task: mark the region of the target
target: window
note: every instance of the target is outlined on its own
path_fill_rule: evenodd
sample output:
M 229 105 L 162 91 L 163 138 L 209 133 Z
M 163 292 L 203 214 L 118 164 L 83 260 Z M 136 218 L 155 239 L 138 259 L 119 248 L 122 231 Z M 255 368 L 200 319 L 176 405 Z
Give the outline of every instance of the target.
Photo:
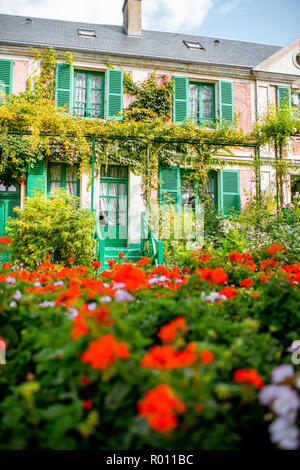
M 197 124 L 204 125 L 207 127 L 211 127 L 214 122 L 215 124 L 215 100 L 214 85 L 205 83 L 189 83 L 189 114 Z
M 63 188 L 64 189 L 73 196 L 79 196 L 80 192 L 80 182 L 77 174 L 78 172 L 78 165 L 70 165 L 63 163 L 50 163 L 48 166 L 48 178 L 47 191 L 49 196 L 54 194 L 55 190 Z
M 104 75 L 103 73 L 80 71 L 75 71 L 74 102 L 74 114 L 81 117 L 96 118 L 104 118 Z
M 199 42 L 195 41 L 183 41 L 187 48 L 189 49 L 193 49 L 204 50 L 202 51 L 206 50 L 204 48 Z
M 94 29 L 82 29 L 80 28 L 77 30 L 78 36 L 91 37 L 96 37 L 96 33 Z

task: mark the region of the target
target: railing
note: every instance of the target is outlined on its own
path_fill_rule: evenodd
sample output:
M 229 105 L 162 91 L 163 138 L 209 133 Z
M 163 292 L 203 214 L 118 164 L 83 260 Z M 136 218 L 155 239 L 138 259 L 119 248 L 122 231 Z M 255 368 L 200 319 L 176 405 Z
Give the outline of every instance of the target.
M 101 267 L 103 270 L 105 263 L 105 239 L 102 238 L 99 226 L 99 223 L 97 219 L 96 213 L 96 209 L 93 210 L 95 221 L 94 231 L 95 249 L 96 257 L 101 263 Z
M 157 236 L 152 230 L 149 221 L 148 213 L 142 212 L 141 215 L 141 243 L 143 252 L 145 251 L 145 247 L 147 242 L 149 243 L 149 253 L 153 263 L 157 266 L 163 264 L 164 258 L 163 241 L 158 240 Z

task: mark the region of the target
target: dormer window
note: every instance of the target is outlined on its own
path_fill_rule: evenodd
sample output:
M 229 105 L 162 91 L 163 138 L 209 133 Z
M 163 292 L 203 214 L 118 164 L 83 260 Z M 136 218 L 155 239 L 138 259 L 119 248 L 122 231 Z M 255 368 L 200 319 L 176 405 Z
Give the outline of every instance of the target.
M 89 37 L 96 37 L 96 31 L 93 29 L 84 29 L 80 28 L 77 30 L 78 36 Z
M 189 50 L 190 49 L 205 50 L 203 46 L 197 41 L 183 41 L 183 42 Z

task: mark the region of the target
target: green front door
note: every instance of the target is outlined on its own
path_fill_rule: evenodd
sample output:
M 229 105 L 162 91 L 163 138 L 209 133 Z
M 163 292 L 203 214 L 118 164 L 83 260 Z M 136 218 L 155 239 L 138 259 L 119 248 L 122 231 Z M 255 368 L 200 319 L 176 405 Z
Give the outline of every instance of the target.
M 13 208 L 16 206 L 20 206 L 20 185 L 16 182 L 8 184 L 4 181 L 0 180 L 0 236 L 6 235 L 6 225 L 8 217 L 16 217 L 17 215 Z M 8 253 L 0 253 L 0 261 L 1 265 L 4 261 L 6 261 L 8 257 Z
M 128 168 L 114 165 L 110 165 L 100 179 L 100 206 L 99 219 L 101 234 L 105 240 L 108 247 L 127 247 L 128 231 Z

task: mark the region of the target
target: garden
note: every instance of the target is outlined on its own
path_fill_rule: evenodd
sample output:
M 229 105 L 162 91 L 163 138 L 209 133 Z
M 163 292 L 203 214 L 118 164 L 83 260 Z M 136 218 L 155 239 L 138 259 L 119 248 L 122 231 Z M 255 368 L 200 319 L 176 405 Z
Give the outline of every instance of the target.
M 165 266 L 152 266 L 150 257 L 144 256 L 134 265 L 120 252 L 119 262 L 112 260 L 108 270 L 101 270 L 100 262 L 88 257 L 79 265 L 72 244 L 66 244 L 66 252 L 55 260 L 50 251 L 28 269 L 19 262 L 4 262 L 0 274 L 0 322 L 2 363 L 0 370 L 0 449 L 124 449 L 128 450 L 157 449 L 298 449 L 300 442 L 299 421 L 300 395 L 300 376 L 297 367 L 300 350 L 300 256 L 300 206 L 296 200 L 288 221 L 282 213 L 272 217 L 264 209 L 265 217 L 253 218 L 253 211 L 220 226 L 216 237 L 223 242 L 215 247 L 210 235 L 203 248 L 185 252 L 174 267 L 167 256 Z M 18 249 L 18 244 L 6 235 L 0 238 L 1 251 Z M 11 232 L 15 237 L 20 223 L 13 220 Z M 255 238 L 247 229 L 251 217 Z

